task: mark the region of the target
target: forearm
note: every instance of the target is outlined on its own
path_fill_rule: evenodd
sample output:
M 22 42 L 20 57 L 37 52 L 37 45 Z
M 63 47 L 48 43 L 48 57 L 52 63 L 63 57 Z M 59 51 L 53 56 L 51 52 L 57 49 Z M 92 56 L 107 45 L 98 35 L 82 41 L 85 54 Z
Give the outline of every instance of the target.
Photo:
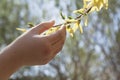
M 21 65 L 18 60 L 18 57 L 15 56 L 15 52 L 11 49 L 10 48 L 9 46 L 7 47 L 2 51 L 0 53 L 0 80 L 7 80 L 11 75 L 13 73 L 18 69 L 19 69 Z

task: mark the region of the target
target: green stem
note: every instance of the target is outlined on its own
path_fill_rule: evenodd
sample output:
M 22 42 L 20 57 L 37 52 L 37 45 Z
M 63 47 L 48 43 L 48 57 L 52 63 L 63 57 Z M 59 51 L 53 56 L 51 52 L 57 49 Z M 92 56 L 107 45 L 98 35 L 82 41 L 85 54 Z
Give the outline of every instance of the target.
M 85 10 L 84 14 L 81 14 L 75 18 L 73 19 L 77 20 L 81 20 L 81 18 L 85 15 L 89 13 L 92 8 L 92 6 L 88 8 L 86 8 L 86 12 Z M 64 22 L 64 23 L 59 24 L 52 27 L 56 27 L 68 24 L 71 24 L 69 23 Z

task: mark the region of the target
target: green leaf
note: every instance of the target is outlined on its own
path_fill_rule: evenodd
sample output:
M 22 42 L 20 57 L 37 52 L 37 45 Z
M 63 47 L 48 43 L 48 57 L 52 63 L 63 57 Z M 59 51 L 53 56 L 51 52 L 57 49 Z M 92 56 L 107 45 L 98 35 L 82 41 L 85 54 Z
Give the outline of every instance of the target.
M 65 19 L 65 17 L 61 11 L 60 14 L 60 15 L 62 19 Z
M 73 19 L 72 16 L 68 16 L 68 19 Z
M 34 24 L 32 23 L 28 23 L 29 27 L 34 27 Z

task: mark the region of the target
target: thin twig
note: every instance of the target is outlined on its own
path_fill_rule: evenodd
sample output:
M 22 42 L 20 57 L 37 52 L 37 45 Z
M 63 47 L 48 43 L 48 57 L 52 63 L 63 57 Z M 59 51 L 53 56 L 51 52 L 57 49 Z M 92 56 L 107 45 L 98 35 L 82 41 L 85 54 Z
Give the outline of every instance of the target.
M 84 14 L 81 14 L 75 18 L 73 19 L 77 20 L 81 20 L 81 16 L 82 18 L 85 14 L 89 13 L 92 8 L 92 6 L 87 9 L 86 7 L 86 12 L 85 10 Z M 63 26 L 61 25 L 71 24 L 69 23 L 65 23 L 67 22 L 63 23 L 53 26 L 54 27 Z

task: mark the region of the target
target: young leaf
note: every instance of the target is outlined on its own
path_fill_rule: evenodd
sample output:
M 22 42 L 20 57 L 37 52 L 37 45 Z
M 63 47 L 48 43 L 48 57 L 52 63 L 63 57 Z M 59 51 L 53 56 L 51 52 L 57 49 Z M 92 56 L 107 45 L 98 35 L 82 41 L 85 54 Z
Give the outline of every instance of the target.
M 68 19 L 73 19 L 72 16 L 68 16 Z
M 65 17 L 62 13 L 61 11 L 60 14 L 60 15 L 63 20 L 65 19 Z
M 28 23 L 29 27 L 34 27 L 34 24 L 32 23 Z

